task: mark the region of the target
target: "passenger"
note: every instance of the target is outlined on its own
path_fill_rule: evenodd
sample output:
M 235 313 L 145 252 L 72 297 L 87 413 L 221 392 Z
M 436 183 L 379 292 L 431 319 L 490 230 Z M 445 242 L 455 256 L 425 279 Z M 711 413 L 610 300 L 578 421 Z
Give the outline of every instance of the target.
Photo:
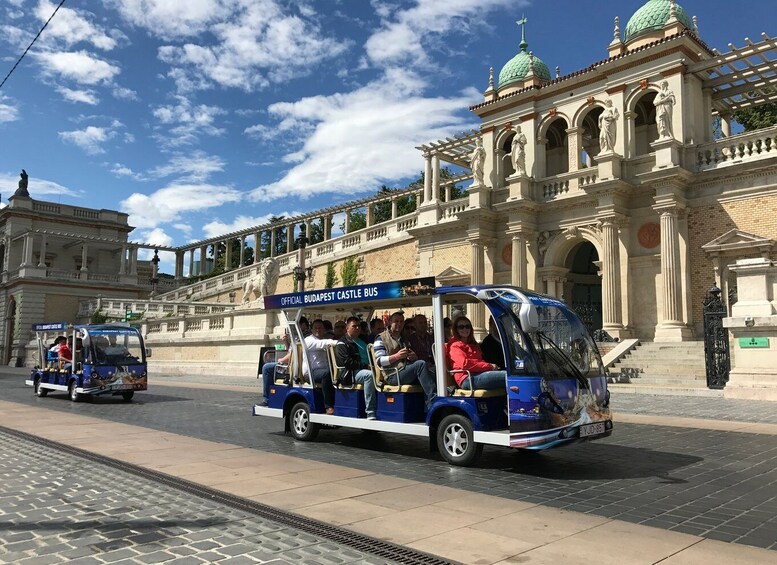
M 469 319 L 464 316 L 458 316 L 454 322 L 453 327 L 453 336 L 450 342 L 449 353 L 451 364 L 450 369 L 455 371 L 454 378 L 460 388 L 470 389 L 470 381 L 465 371 L 469 371 L 475 389 L 494 389 L 505 388 L 506 372 L 502 370 L 495 364 L 484 361 L 480 348 L 473 336 L 472 324 Z
M 302 316 L 299 321 L 298 324 L 301 332 L 304 337 L 310 335 L 311 331 L 309 322 L 306 317 Z
M 359 338 L 364 344 L 369 343 L 368 339 L 370 334 L 369 324 L 366 321 L 362 320 L 360 322 L 360 331 Z
M 259 406 L 268 406 L 269 400 L 269 393 L 270 385 L 274 380 L 275 371 L 278 364 L 288 365 L 291 359 L 292 351 L 288 334 L 284 334 L 283 341 L 286 347 L 287 351 L 286 355 L 274 362 L 268 362 L 263 364 L 262 369 L 262 391 L 263 399 Z
M 327 414 L 333 414 L 334 400 L 334 388 L 328 364 L 327 355 L 327 347 L 330 345 L 337 345 L 336 340 L 326 338 L 326 332 L 324 323 L 321 319 L 313 320 L 312 327 L 312 334 L 304 338 L 304 342 L 307 349 L 311 367 L 308 368 L 306 359 L 303 359 L 303 373 L 308 373 L 314 383 L 321 383 L 324 400 L 325 410 Z
M 379 334 L 385 331 L 385 325 L 383 319 L 379 317 L 375 317 L 370 322 L 370 333 L 368 343 L 373 343 Z
M 365 321 L 360 321 L 360 333 L 357 339 L 355 339 L 356 344 L 359 349 L 360 357 L 364 365 L 369 366 L 369 354 L 367 346 L 369 337 L 369 324 Z
M 400 312 L 396 312 L 390 316 L 389 328 L 376 337 L 374 344 L 375 356 L 380 367 L 387 369 L 397 369 L 398 373 L 391 371 L 386 373 L 386 379 L 389 385 L 397 385 L 398 376 L 400 384 L 420 384 L 424 391 L 426 400 L 427 411 L 436 395 L 436 385 L 434 373 L 429 367 L 427 363 L 419 359 L 415 353 L 408 347 L 402 345 L 400 341 L 404 324 L 404 315 Z
M 501 369 L 505 368 L 505 360 L 502 345 L 495 320 L 492 316 L 489 320 L 489 333 L 483 340 L 480 345 L 482 353 L 483 360 L 496 365 Z
M 334 339 L 334 330 L 332 322 L 328 320 L 323 320 L 323 322 L 325 329 L 325 337 L 329 339 Z
M 67 342 L 67 338 L 64 336 L 59 336 L 55 338 L 53 343 L 49 348 L 47 352 L 47 361 L 55 363 L 58 360 L 59 356 L 60 347 Z
M 58 361 L 59 360 L 60 367 L 65 368 L 69 368 L 72 363 L 72 356 L 73 358 L 72 349 L 73 340 L 72 336 L 68 336 L 65 343 L 60 345 Z
M 445 317 L 443 321 L 444 327 L 444 338 L 446 343 L 449 342 L 453 334 L 453 322 L 449 317 Z
M 400 341 L 403 346 L 411 347 L 410 342 L 412 336 L 415 332 L 414 317 L 406 319 L 402 329 L 402 337 Z
M 335 348 L 335 355 L 337 366 L 345 368 L 339 377 L 346 387 L 355 384 L 363 384 L 366 407 L 366 416 L 368 420 L 376 420 L 376 407 L 377 401 L 375 384 L 372 372 L 369 367 L 369 363 L 365 363 L 362 358 L 359 344 L 360 322 L 357 317 L 352 316 L 346 320 L 346 333 L 338 342 Z
M 337 320 L 334 325 L 334 330 L 333 328 L 334 335 L 334 339 L 340 340 L 344 336 L 346 332 L 346 321 L 341 320 Z
M 434 339 L 428 330 L 428 322 L 425 314 L 419 314 L 414 317 L 414 325 L 415 331 L 410 337 L 409 342 L 411 349 L 415 352 L 419 359 L 431 364 L 435 364 L 432 354 L 432 350 Z

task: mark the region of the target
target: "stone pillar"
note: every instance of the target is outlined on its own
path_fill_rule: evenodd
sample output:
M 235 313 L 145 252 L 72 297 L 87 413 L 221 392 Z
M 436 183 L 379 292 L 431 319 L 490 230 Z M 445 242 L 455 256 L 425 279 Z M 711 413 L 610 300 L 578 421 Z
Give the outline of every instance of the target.
M 87 253 L 88 255 L 88 247 L 85 241 L 82 245 L 82 256 L 81 261 L 82 259 L 81 271 L 84 272 L 88 271 L 87 262 L 88 258 Z
M 138 251 L 138 247 L 133 245 L 130 249 L 130 275 L 137 275 Z
M 574 172 L 580 170 L 580 148 L 582 144 L 582 139 L 581 128 L 570 128 L 566 130 L 568 145 L 568 172 Z
M 195 250 L 196 249 L 192 248 L 189 251 L 189 267 L 188 274 L 189 278 L 193 277 L 194 275 L 194 264 Z
M 431 202 L 437 202 L 439 198 L 440 182 L 440 161 L 439 156 L 435 154 L 432 159 L 432 177 L 431 198 L 427 201 L 425 197 L 425 202 L 433 203 Z
M 472 264 L 471 262 L 472 280 L 472 285 L 482 285 L 485 281 L 485 273 L 484 244 L 479 240 L 471 240 L 471 244 Z M 482 303 L 472 305 L 471 316 L 474 334 L 479 338 L 486 333 L 485 321 L 485 311 Z
M 428 202 L 431 198 L 432 190 L 432 179 L 433 173 L 432 158 L 430 154 L 424 154 L 425 162 L 425 166 L 424 185 L 423 198 L 424 202 Z
M 27 266 L 32 266 L 32 259 L 33 237 L 32 233 L 28 232 L 24 237 L 23 242 L 23 246 L 22 261 L 20 266 L 24 267 Z
M 731 137 L 731 123 L 732 117 L 731 113 L 721 114 L 721 132 L 724 137 Z
M 446 185 L 444 193 L 444 197 L 446 203 L 451 201 L 451 197 L 452 189 L 451 185 Z
M 246 236 L 242 235 L 240 238 L 239 261 L 239 267 L 243 267 L 245 264 L 245 250 Z
M 312 241 L 311 240 L 311 221 L 310 219 L 306 219 L 304 223 L 305 225 L 305 236 L 307 237 L 308 243 L 309 245 Z
M 624 145 L 624 156 L 627 158 L 634 158 L 636 155 L 636 128 L 635 121 L 636 115 L 633 111 L 624 112 L 624 130 L 625 134 Z
M 350 231 L 350 216 L 351 210 L 346 210 L 345 214 L 344 227 L 344 231 L 347 235 Z
M 254 232 L 254 258 L 253 263 L 256 264 L 260 262 L 261 242 L 261 232 Z
M 391 219 L 393 220 L 397 218 L 398 216 L 398 202 L 397 198 L 392 198 L 391 201 Z
M 47 242 L 47 237 L 45 233 L 41 237 L 41 243 L 40 250 L 38 267 L 42 268 L 46 267 L 45 261 Z
M 232 239 L 228 237 L 225 241 L 225 251 L 224 270 L 225 272 L 231 270 L 232 258 Z
M 526 240 L 521 234 L 512 234 L 511 262 L 511 282 L 513 286 L 528 289 L 527 265 L 528 261 L 527 254 Z
M 119 271 L 119 275 L 125 275 L 127 271 L 127 245 L 122 245 L 120 254 Z
M 287 248 L 287 253 L 291 253 L 294 248 L 294 238 L 295 240 L 294 234 L 295 230 L 294 228 L 294 224 L 289 224 L 286 226 Z
M 370 227 L 373 225 L 374 221 L 374 214 L 373 207 L 370 203 L 366 207 L 366 227 Z
M 276 227 L 270 227 L 270 251 L 269 256 L 273 258 L 276 254 Z
M 201 276 L 206 274 L 207 258 L 207 246 L 200 246 L 200 260 L 199 275 Z
M 324 239 L 328 241 L 328 240 L 332 239 L 332 231 L 333 215 L 326 215 L 323 220 L 324 220 Z
M 175 280 L 179 280 L 183 277 L 184 257 L 184 253 L 181 251 L 175 251 Z
M 673 208 L 660 211 L 661 266 L 663 301 L 662 318 L 656 331 L 655 341 L 681 341 L 689 336 L 689 331 L 682 319 L 682 294 L 679 233 L 678 226 L 678 210 Z
M 603 310 L 603 330 L 614 333 L 614 337 L 619 337 L 618 333 L 623 329 L 621 305 L 620 270 L 618 233 L 618 227 L 613 219 L 606 219 L 602 223 L 603 255 L 602 259 L 603 273 L 602 288 Z

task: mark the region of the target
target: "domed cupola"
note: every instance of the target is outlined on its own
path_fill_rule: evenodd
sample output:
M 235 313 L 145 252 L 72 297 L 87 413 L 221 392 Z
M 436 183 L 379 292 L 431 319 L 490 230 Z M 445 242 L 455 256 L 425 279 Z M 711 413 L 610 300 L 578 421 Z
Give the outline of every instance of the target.
M 551 75 L 548 66 L 538 57 L 528 51 L 528 44 L 525 38 L 525 25 L 527 21 L 525 17 L 517 22 L 522 26 L 522 36 L 519 53 L 504 65 L 499 74 L 497 89 L 523 82 L 532 67 L 534 75 L 538 77 L 543 81 L 551 81 Z
M 646 34 L 663 29 L 670 19 L 672 10 L 672 4 L 675 4 L 677 20 L 688 29 L 693 29 L 693 25 L 691 19 L 683 8 L 678 4 L 672 0 L 648 0 L 648 2 L 638 9 L 630 19 L 627 24 L 625 32 L 625 42 L 627 43 L 634 39 Z

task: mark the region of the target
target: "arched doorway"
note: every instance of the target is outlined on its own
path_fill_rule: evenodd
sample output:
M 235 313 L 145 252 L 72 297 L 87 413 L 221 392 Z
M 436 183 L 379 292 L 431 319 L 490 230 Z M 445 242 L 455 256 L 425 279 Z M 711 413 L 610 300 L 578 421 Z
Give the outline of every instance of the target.
M 565 294 L 570 297 L 569 302 L 588 327 L 591 332 L 602 328 L 602 284 L 599 272 L 600 263 L 597 250 L 592 243 L 585 241 L 576 245 L 568 254 L 566 266 L 569 270 L 567 276 L 567 283 L 568 287 Z

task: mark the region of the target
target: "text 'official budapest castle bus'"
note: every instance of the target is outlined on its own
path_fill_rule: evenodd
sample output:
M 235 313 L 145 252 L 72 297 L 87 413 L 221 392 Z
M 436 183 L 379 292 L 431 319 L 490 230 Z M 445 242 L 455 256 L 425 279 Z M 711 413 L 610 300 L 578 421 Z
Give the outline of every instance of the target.
M 262 385 L 269 387 L 268 406 L 254 406 L 254 414 L 284 419 L 286 428 L 297 440 L 314 440 L 322 424 L 429 437 L 431 447 L 438 449 L 449 463 L 469 466 L 479 457 L 484 444 L 539 450 L 575 441 L 606 436 L 613 432 L 606 379 L 600 355 L 584 323 L 562 300 L 504 285 L 436 287 L 433 277 L 264 297 L 265 309 L 278 311 L 290 337 L 291 357 L 288 366 L 277 366 L 273 381 Z M 377 391 L 376 419 L 366 419 L 363 385 L 345 386 L 338 378 L 342 369 L 336 366 L 336 356 L 330 351 L 330 369 L 336 388 L 333 414 L 326 414 L 322 389 L 309 377 L 309 349 L 299 324 L 303 311 L 309 318 L 334 313 L 342 317 L 345 311 L 369 321 L 375 311 L 431 308 L 433 323 L 433 366 L 437 393 L 426 411 L 424 394 L 420 386 L 412 384 L 387 384 L 387 369 L 380 366 L 371 347 L 371 369 Z M 506 368 L 504 387 L 494 390 L 470 390 L 457 387 L 449 366 L 443 326 L 444 308 L 449 305 L 476 307 L 481 303 L 495 320 Z

